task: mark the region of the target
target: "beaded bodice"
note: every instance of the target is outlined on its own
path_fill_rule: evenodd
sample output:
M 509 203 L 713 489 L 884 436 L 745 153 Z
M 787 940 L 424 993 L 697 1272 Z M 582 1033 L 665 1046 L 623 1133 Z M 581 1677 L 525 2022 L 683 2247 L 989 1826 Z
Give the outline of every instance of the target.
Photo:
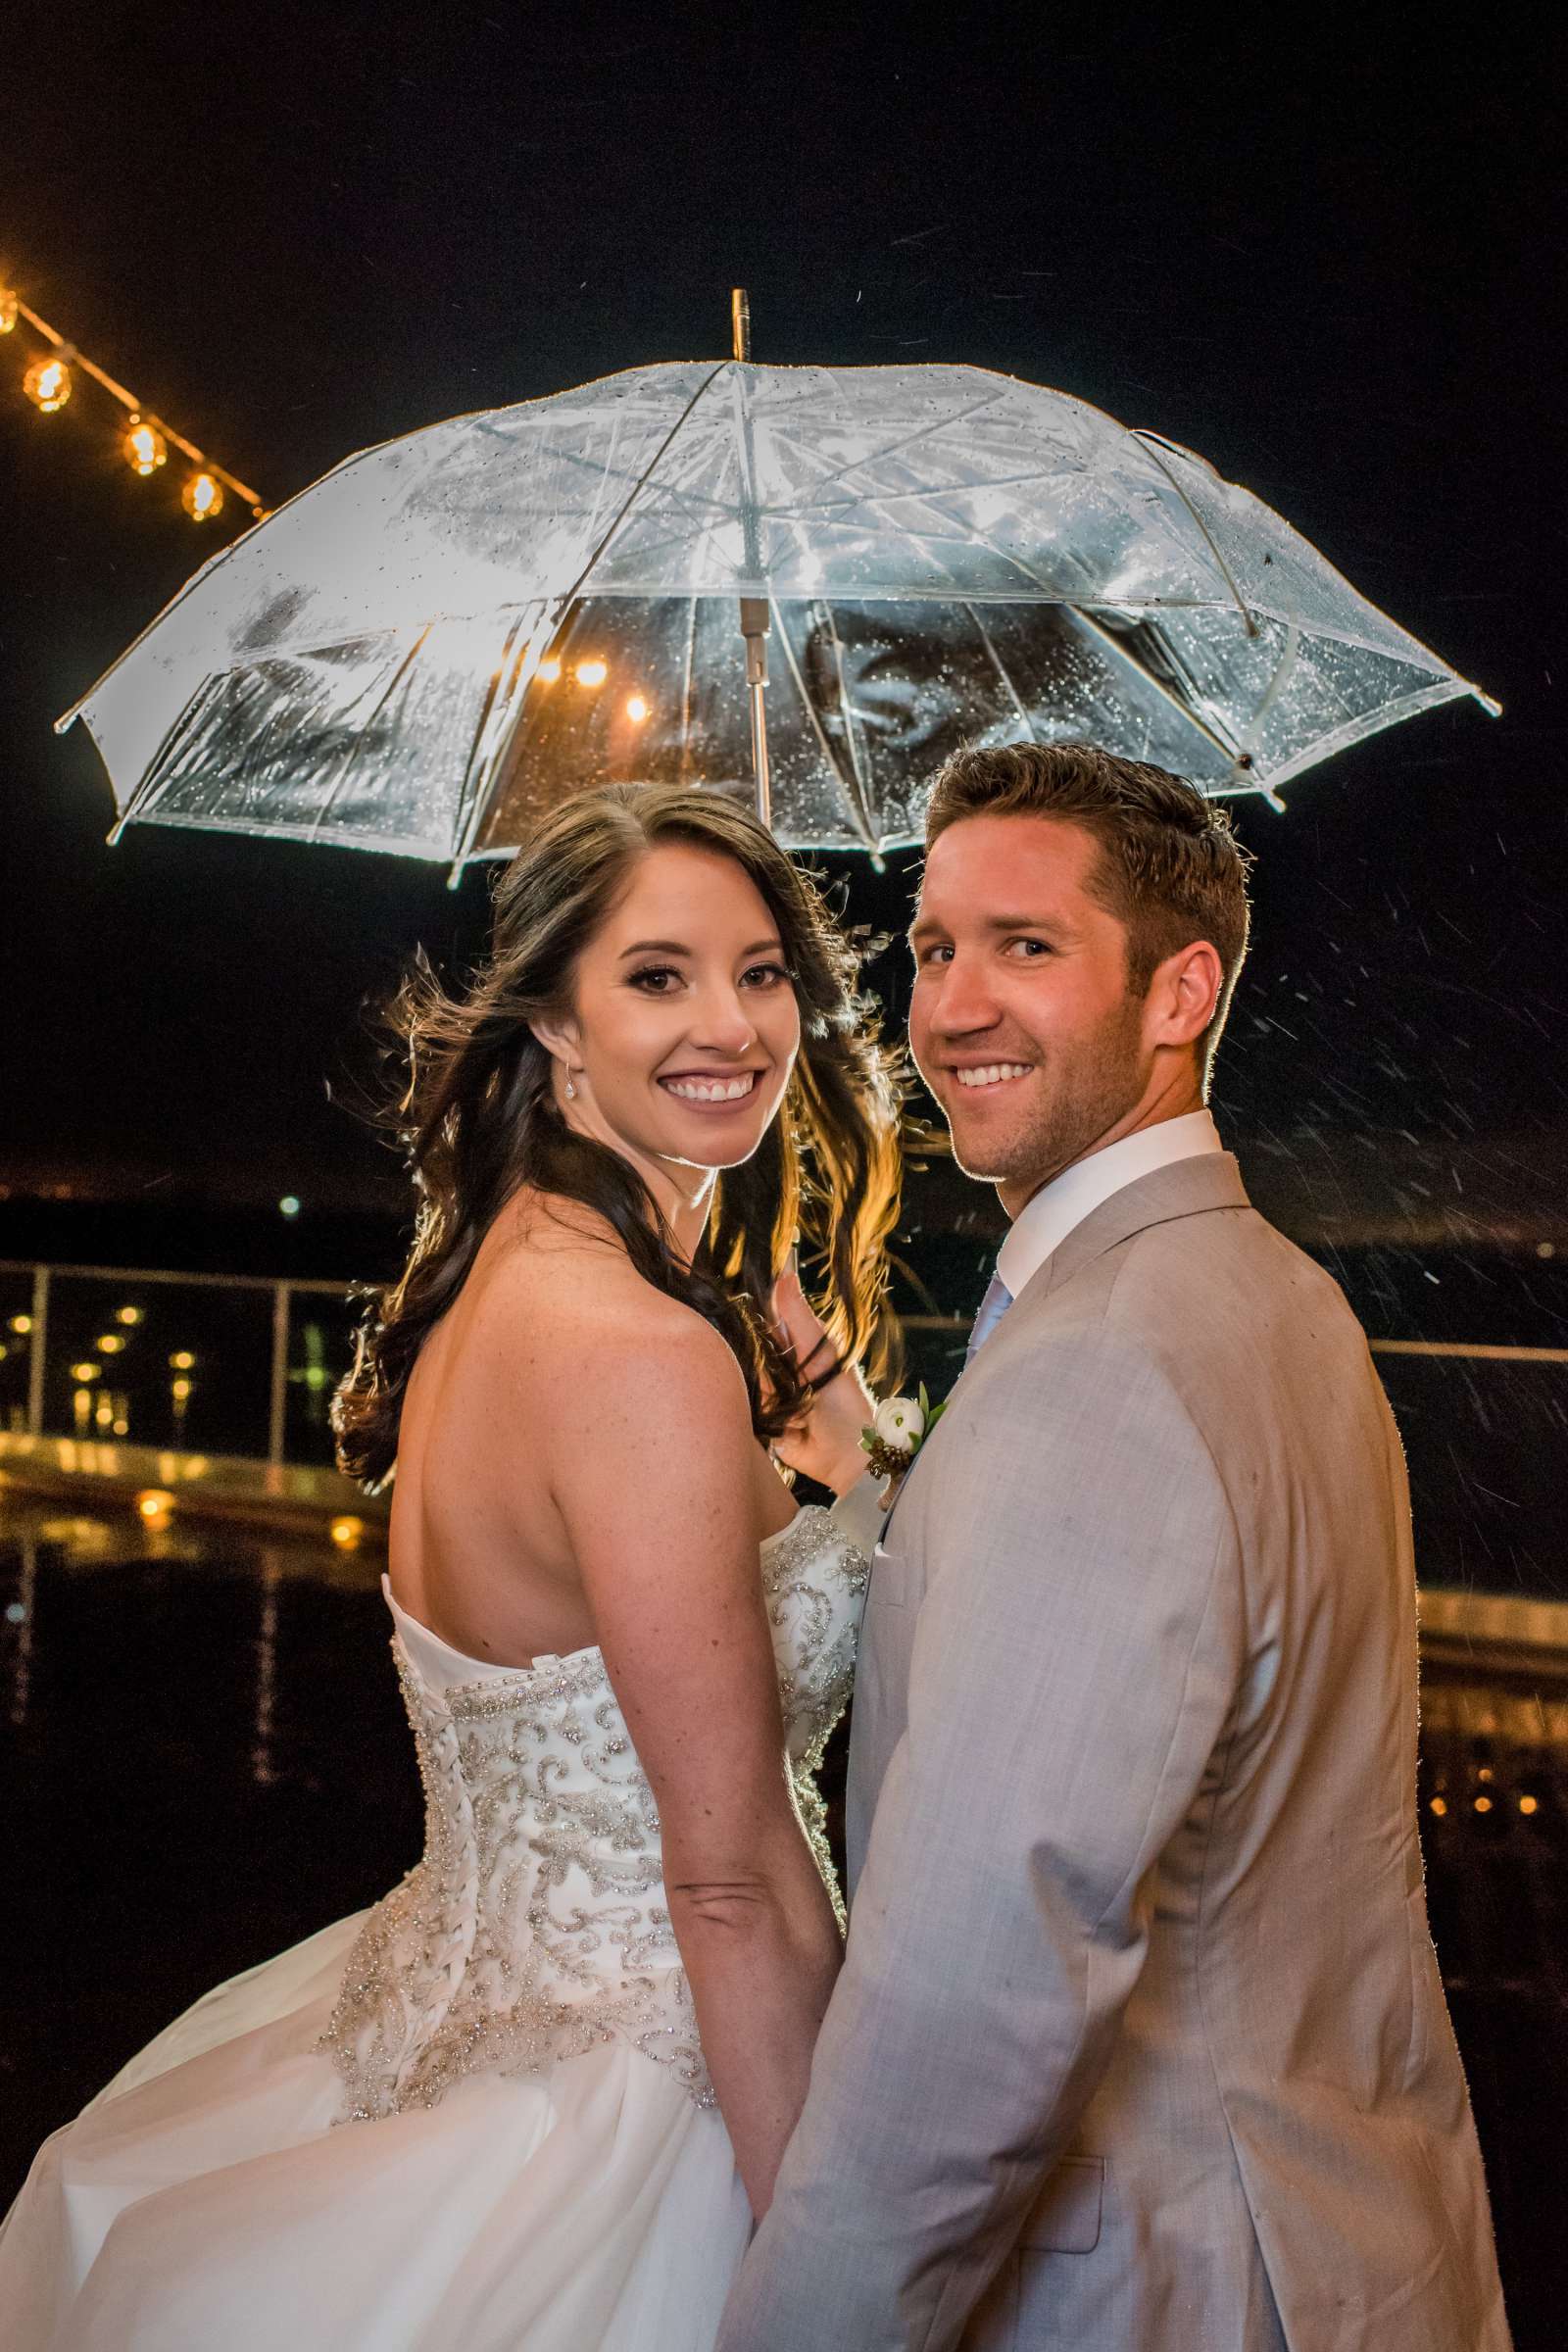
M 426 1800 L 426 1842 L 421 1862 L 367 1916 L 324 2037 L 345 2082 L 347 2118 L 365 2119 L 437 2101 L 455 2082 L 473 2072 L 531 2073 L 616 2036 L 670 2069 L 701 2105 L 712 2097 L 665 1898 L 657 1808 L 597 1648 L 505 1672 L 474 1666 L 475 1679 L 437 1689 L 400 1637 L 392 1644 L 416 1745 Z M 810 1505 L 761 1547 L 762 1580 L 773 1631 L 788 1749 L 803 1820 L 837 1906 L 814 1771 L 849 1696 L 867 1564 L 826 1510 Z

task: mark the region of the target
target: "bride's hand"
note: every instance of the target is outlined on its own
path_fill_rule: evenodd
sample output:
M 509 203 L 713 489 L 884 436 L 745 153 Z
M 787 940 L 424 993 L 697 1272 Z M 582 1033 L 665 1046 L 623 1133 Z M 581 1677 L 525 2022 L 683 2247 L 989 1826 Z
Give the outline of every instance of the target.
M 866 1470 L 868 1461 L 858 1440 L 875 1412 L 875 1400 L 856 1365 L 843 1365 L 810 1396 L 803 1415 L 773 1442 L 773 1451 L 786 1465 L 842 1495 Z M 806 1377 L 815 1379 L 833 1366 L 832 1342 L 806 1298 L 794 1270 L 780 1274 L 772 1293 L 771 1318 Z

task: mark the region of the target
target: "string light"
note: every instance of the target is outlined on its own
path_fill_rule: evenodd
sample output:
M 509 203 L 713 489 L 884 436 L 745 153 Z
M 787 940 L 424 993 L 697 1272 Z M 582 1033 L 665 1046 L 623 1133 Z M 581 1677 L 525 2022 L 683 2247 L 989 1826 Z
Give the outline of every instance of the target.
M 73 389 L 72 371 L 68 363 L 59 356 L 38 359 L 26 369 L 23 381 L 24 394 L 45 415 L 57 414 L 70 401 Z
M 633 694 L 628 699 L 625 707 L 627 718 L 635 724 L 641 724 L 648 718 L 649 707 L 645 698 L 640 694 Z
M 202 521 L 214 518 L 223 510 L 224 498 L 222 488 L 213 474 L 204 470 L 190 476 L 181 492 L 181 503 L 186 513 L 193 520 Z
M 22 322 L 49 348 L 29 365 L 23 377 L 23 392 L 44 414 L 56 414 L 71 398 L 78 369 L 127 412 L 128 423 L 119 442 L 122 458 L 140 476 L 149 476 L 164 465 L 172 446 L 196 468 L 183 487 L 180 500 L 188 516 L 201 523 L 221 514 L 229 493 L 244 503 L 258 521 L 269 512 L 259 493 L 209 457 L 204 451 L 162 419 L 155 424 L 144 416 L 142 403 L 125 386 L 68 342 L 58 330 L 35 313 L 15 289 L 0 286 L 0 333 L 10 333 Z
M 167 462 L 168 445 L 164 436 L 150 422 L 133 416 L 129 427 L 122 441 L 122 452 L 132 470 L 143 478 L 150 476 Z
M 598 688 L 604 684 L 608 676 L 608 663 L 600 658 L 590 658 L 575 664 L 574 674 L 577 684 L 587 688 Z
M 540 662 L 537 673 L 539 680 L 546 684 L 554 684 L 559 681 L 562 670 L 562 663 L 560 658 L 551 656 L 546 658 Z

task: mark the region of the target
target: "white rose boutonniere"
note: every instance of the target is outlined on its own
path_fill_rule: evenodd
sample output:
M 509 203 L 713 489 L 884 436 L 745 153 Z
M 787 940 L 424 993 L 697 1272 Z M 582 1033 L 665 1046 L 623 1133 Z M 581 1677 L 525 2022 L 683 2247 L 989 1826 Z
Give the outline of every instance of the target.
M 945 1409 L 945 1403 L 932 1406 L 923 1383 L 916 1397 L 891 1396 L 877 1406 L 872 1423 L 863 1430 L 859 1443 L 874 1473 L 880 1477 L 903 1476 Z

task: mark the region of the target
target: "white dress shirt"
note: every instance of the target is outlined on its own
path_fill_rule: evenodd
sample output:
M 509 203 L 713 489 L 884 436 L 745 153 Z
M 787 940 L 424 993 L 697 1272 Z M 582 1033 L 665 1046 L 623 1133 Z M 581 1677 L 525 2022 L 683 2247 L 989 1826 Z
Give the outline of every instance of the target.
M 1099 1205 L 1128 1185 L 1167 1164 L 1225 1149 L 1209 1112 L 1202 1108 L 1139 1130 L 1069 1165 L 1032 1197 L 1020 1210 L 999 1251 L 996 1270 L 1013 1299 L 1069 1234 Z

